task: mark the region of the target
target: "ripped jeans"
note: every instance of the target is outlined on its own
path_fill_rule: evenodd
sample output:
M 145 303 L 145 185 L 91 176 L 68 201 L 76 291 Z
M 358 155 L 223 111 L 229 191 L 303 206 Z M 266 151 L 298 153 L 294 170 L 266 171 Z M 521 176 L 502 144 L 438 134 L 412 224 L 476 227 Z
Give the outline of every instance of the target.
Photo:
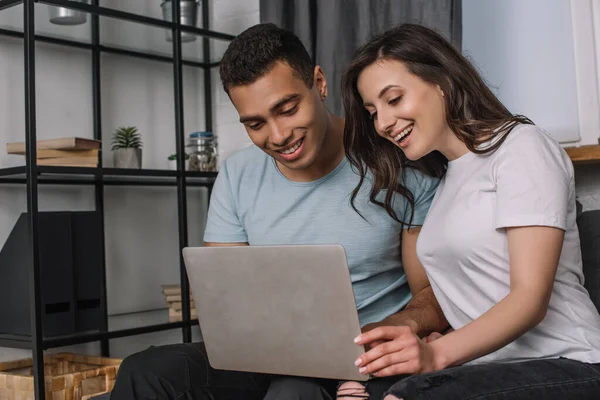
M 211 367 L 203 343 L 179 344 L 154 346 L 125 358 L 120 367 L 111 396 L 111 400 L 229 400 L 237 399 L 250 400 L 335 400 L 338 380 L 319 379 L 296 377 L 266 375 L 257 373 L 216 370 Z M 397 381 L 397 377 L 382 379 L 377 379 L 369 382 L 368 389 L 374 394 L 372 398 L 382 398 L 384 392 Z

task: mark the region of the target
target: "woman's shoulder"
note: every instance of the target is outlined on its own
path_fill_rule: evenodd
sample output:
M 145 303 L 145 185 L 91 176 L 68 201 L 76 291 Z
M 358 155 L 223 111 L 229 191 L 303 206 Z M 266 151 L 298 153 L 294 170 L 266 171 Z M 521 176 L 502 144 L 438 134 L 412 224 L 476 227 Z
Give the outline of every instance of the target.
M 568 155 L 561 145 L 545 130 L 535 125 L 529 124 L 519 124 L 512 129 L 504 141 L 493 155 L 495 165 L 512 164 L 526 166 L 530 168 L 538 166 L 543 166 L 549 169 L 554 169 L 559 168 L 569 175 L 573 175 L 573 165 Z
M 525 152 L 527 151 L 536 152 L 539 148 L 543 149 L 552 150 L 556 152 L 563 152 L 560 144 L 545 130 L 533 124 L 518 124 L 508 133 L 504 143 L 500 146 L 499 150 L 505 151 L 514 151 L 516 150 Z

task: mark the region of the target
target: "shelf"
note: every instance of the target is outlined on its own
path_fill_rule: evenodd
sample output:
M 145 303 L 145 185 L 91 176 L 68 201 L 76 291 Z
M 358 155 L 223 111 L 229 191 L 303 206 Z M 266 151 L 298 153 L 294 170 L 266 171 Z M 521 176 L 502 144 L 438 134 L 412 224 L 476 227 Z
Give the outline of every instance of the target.
M 36 4 L 36 20 L 44 19 L 36 24 L 35 40 L 44 43 L 49 43 L 83 49 L 97 49 L 106 54 L 114 54 L 164 62 L 174 62 L 173 45 L 165 36 L 177 27 L 186 37 L 194 37 L 195 41 L 189 42 L 182 38 L 181 57 L 183 66 L 208 69 L 219 65 L 220 59 L 234 35 L 191 26 L 171 23 L 163 19 L 159 1 L 151 8 L 139 6 L 133 7 L 126 11 L 113 8 L 66 0 L 38 0 Z M 23 38 L 22 0 L 0 0 L 0 10 L 9 9 L 1 12 L 4 18 L 0 19 L 0 35 L 16 38 Z M 91 34 L 93 18 L 88 17 L 86 23 L 75 26 L 62 26 L 50 23 L 48 19 L 47 7 L 62 7 L 98 16 L 99 34 L 97 41 L 92 40 Z M 150 15 L 143 15 L 146 11 Z
M 159 27 L 173 29 L 176 24 L 164 20 L 131 13 L 111 8 L 90 5 L 85 3 L 76 2 L 65 0 L 38 0 L 39 3 L 60 7 L 63 7 L 101 16 L 119 19 L 126 21 L 144 24 Z M 227 34 L 184 25 L 180 25 L 181 31 L 194 34 L 199 36 L 227 41 L 232 40 L 235 36 Z
M 111 8 L 99 6 L 95 6 L 90 4 L 65 0 L 36 0 L 37 3 L 58 7 L 62 7 L 87 13 L 121 20 L 131 22 L 169 29 L 175 28 L 176 24 L 159 19 Z M 226 41 L 232 40 L 235 36 L 224 33 L 209 30 L 185 25 L 180 25 L 181 31 L 199 36 Z M 22 0 L 0 0 L 0 11 L 22 3 Z
M 98 331 L 82 332 L 70 335 L 52 337 L 44 339 L 43 344 L 44 349 L 73 345 L 92 342 L 108 339 L 113 339 L 142 334 L 165 331 L 190 326 L 198 325 L 198 320 L 172 322 L 168 322 L 168 309 L 161 309 L 113 316 L 109 316 L 109 330 L 104 332 Z M 31 336 L 6 335 L 0 334 L 0 347 L 6 347 L 26 349 L 32 349 Z
M 14 6 L 22 3 L 22 0 L 0 0 L 0 11 Z
M 103 53 L 120 55 L 155 61 L 173 63 L 173 58 L 157 52 L 141 51 L 137 49 L 125 48 L 109 45 L 100 44 L 96 47 Z M 86 42 L 43 35 L 35 34 L 36 41 L 64 46 L 89 50 L 94 49 L 94 45 Z M 193 60 L 182 59 L 182 65 L 199 68 L 209 68 L 218 66 L 219 62 L 205 63 Z M 20 38 L 24 38 L 24 33 L 16 30 L 0 28 L 0 35 L 9 37 Z
M 167 65 L 152 65 L 134 60 L 123 60 L 139 69 L 154 68 L 173 78 L 174 130 L 176 152 L 181 155 L 185 152 L 184 133 L 184 89 L 189 87 L 184 79 L 186 75 L 204 81 L 204 110 L 205 130 L 212 131 L 212 81 L 211 68 L 216 67 L 229 43 L 236 36 L 180 24 L 177 19 L 173 24 L 164 20 L 159 3 L 135 1 L 119 2 L 118 6 L 126 9 L 121 10 L 98 6 L 103 0 L 93 0 L 91 4 L 65 0 L 0 0 L 0 35 L 11 38 L 11 45 L 22 46 L 24 50 L 23 71 L 25 114 L 25 140 L 34 145 L 39 138 L 36 134 L 37 113 L 35 101 L 36 81 L 45 79 L 36 72 L 37 52 L 50 50 L 61 58 L 62 46 L 78 49 L 76 56 L 90 56 L 92 121 L 93 137 L 102 140 L 101 88 L 105 69 L 118 71 L 123 56 L 162 62 Z M 218 173 L 145 169 L 88 168 L 57 166 L 37 166 L 33 156 L 28 165 L 0 169 L 0 189 L 6 189 L 6 185 L 27 185 L 27 210 L 30 220 L 30 234 L 34 237 L 40 233 L 36 215 L 40 210 L 38 199 L 39 185 L 88 185 L 95 195 L 95 209 L 104 216 L 105 198 L 102 188 L 106 185 L 176 187 L 179 249 L 188 245 L 188 226 L 186 186 L 211 188 Z M 192 341 L 192 326 L 198 326 L 198 320 L 169 322 L 168 309 L 108 317 L 108 328 L 60 336 L 42 338 L 42 310 L 33 308 L 31 312 L 31 335 L 20 336 L 0 334 L 0 346 L 30 349 L 36 362 L 33 367 L 34 389 L 41 400 L 45 398 L 44 381 L 43 350 L 53 348 L 93 342 L 99 342 L 102 355 L 110 355 L 111 339 L 169 331 L 167 337 L 181 331 L 183 343 Z M 53 7 L 62 7 L 89 14 L 86 22 L 77 26 L 64 26 L 51 23 L 48 13 Z M 29 273 L 28 290 L 31 304 L 39 304 L 41 293 L 39 258 L 33 257 L 33 267 Z M 202 1 L 199 25 L 208 29 L 210 20 L 209 1 Z M 106 232 L 102 229 L 103 256 L 102 271 L 106 280 Z M 31 247 L 32 254 L 40 255 L 40 244 L 34 240 Z M 180 258 L 179 275 L 184 283 L 185 268 Z M 203 68 L 202 74 L 190 70 L 186 67 Z M 108 303 L 105 289 L 102 294 L 103 304 Z M 116 340 L 115 344 L 123 344 L 123 340 Z M 38 339 L 32 340 L 35 332 Z
M 575 165 L 596 163 L 600 163 L 600 145 L 588 145 L 585 146 L 565 148 L 567 153 Z
M 166 170 L 144 169 L 93 168 L 54 166 L 37 166 L 38 178 L 38 183 L 43 184 L 72 185 L 92 185 L 99 183 L 106 185 L 141 186 L 174 186 L 178 183 L 176 178 L 180 175 L 178 171 Z M 0 169 L 0 184 L 26 184 L 26 166 L 4 168 Z M 211 186 L 216 178 L 218 172 L 207 172 L 185 171 L 186 182 L 187 186 Z

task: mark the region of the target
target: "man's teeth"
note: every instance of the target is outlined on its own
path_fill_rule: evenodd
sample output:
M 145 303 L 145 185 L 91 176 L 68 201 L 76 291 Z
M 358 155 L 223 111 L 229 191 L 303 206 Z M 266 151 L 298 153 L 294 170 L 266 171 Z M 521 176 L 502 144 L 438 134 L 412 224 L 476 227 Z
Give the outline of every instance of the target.
M 411 125 L 404 130 L 398 135 L 394 138 L 394 141 L 398 142 L 402 140 L 410 134 L 412 130 L 414 125 Z
M 291 148 L 284 151 L 281 151 L 282 154 L 284 154 L 288 155 L 293 153 L 299 148 L 303 141 L 303 139 L 301 139 L 298 143 Z

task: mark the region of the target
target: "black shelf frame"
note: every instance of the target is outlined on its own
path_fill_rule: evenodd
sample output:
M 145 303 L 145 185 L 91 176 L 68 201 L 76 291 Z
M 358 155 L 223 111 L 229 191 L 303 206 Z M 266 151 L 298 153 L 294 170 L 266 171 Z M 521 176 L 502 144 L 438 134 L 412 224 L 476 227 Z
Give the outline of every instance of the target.
M 58 336 L 47 338 L 43 340 L 43 350 L 54 348 L 86 343 L 121 338 L 182 328 L 186 328 L 198 325 L 198 320 L 181 320 L 183 321 L 161 323 L 143 326 L 111 330 L 105 332 L 95 331 L 62 336 Z M 12 335 L 4 335 L 0 334 L 0 347 L 10 347 L 23 349 L 34 350 L 34 348 L 31 336 Z
M 71 167 L 65 166 L 37 166 L 37 184 L 71 185 L 91 185 L 116 186 L 176 186 L 178 177 L 186 178 L 187 186 L 212 188 L 217 172 L 184 171 L 182 175 L 179 171 L 151 169 L 130 169 L 108 168 Z M 26 166 L 17 166 L 19 167 L 0 168 L 0 184 L 27 184 L 26 171 Z M 103 162 L 100 158 L 99 163 Z
M 25 166 L 0 169 L 0 188 L 4 185 L 25 185 L 27 193 L 27 210 L 32 238 L 31 246 L 33 265 L 29 289 L 32 331 L 30 336 L 20 336 L 0 334 L 0 346 L 32 350 L 35 400 L 45 400 L 43 358 L 44 350 L 58 347 L 100 341 L 102 356 L 110 356 L 109 340 L 131 336 L 174 329 L 181 329 L 183 343 L 191 342 L 191 328 L 199 322 L 190 318 L 189 284 L 183 261 L 181 250 L 188 245 L 187 224 L 187 187 L 207 187 L 209 198 L 217 172 L 193 172 L 185 170 L 184 112 L 183 107 L 183 66 L 204 68 L 205 130 L 213 131 L 212 106 L 211 70 L 220 64 L 210 60 L 210 39 L 229 41 L 236 36 L 209 30 L 209 0 L 202 0 L 202 29 L 180 24 L 180 5 L 178 1 L 173 2 L 171 22 L 100 6 L 98 0 L 91 0 L 91 4 L 61 0 L 0 0 L 0 11 L 23 3 L 23 32 L 7 29 L 0 29 L 0 36 L 24 39 L 25 133 Z M 58 185 L 90 185 L 94 187 L 96 210 L 104 215 L 104 187 L 113 185 L 132 186 L 175 186 L 177 190 L 180 279 L 182 291 L 182 321 L 161 323 L 115 330 L 85 332 L 59 337 L 44 337 L 41 310 L 41 287 L 39 267 L 38 188 L 43 184 Z M 127 169 L 103 168 L 101 156 L 97 168 L 38 166 L 36 162 L 36 144 L 35 50 L 36 42 L 40 42 L 82 49 L 90 51 L 92 60 L 93 138 L 102 141 L 101 84 L 101 55 L 105 53 L 171 63 L 173 70 L 177 170 Z M 164 28 L 172 31 L 172 58 L 150 52 L 107 46 L 100 43 L 100 16 Z M 35 34 L 35 9 L 36 3 L 82 11 L 91 15 L 91 43 Z M 202 37 L 203 43 L 203 62 L 183 59 L 181 35 L 184 31 Z M 103 251 L 103 266 L 104 283 L 103 302 L 107 304 L 106 285 L 105 256 Z M 104 242 L 105 231 L 102 225 L 102 237 Z M 108 327 L 108 315 L 105 316 Z

